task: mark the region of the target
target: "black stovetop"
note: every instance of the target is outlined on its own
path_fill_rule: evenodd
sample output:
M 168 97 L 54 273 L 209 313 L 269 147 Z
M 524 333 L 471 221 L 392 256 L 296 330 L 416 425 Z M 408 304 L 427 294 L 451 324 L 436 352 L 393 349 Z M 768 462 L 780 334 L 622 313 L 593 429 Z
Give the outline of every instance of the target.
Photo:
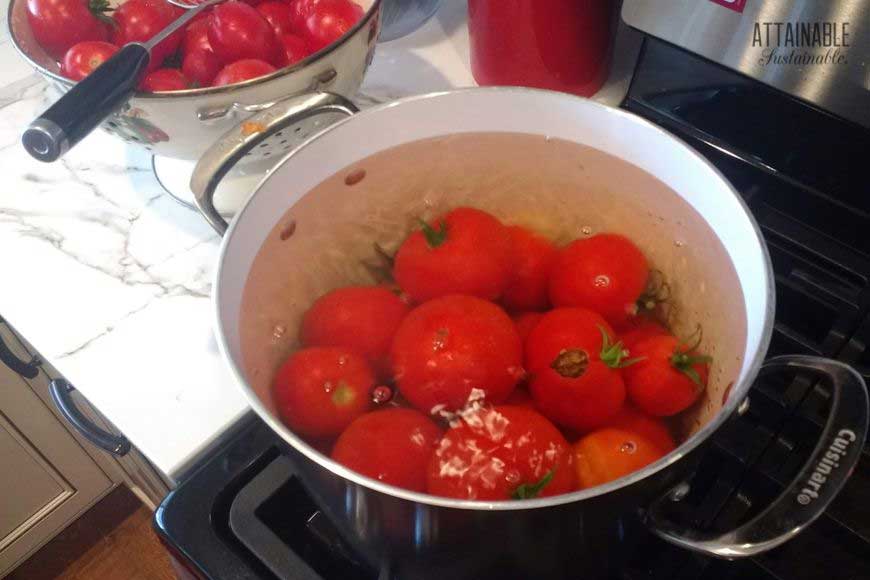
M 661 42 L 648 38 L 624 107 L 672 131 L 708 157 L 742 193 L 761 226 L 770 251 L 776 277 L 777 321 L 769 354 L 816 354 L 850 362 L 870 381 L 870 198 L 863 174 L 870 149 L 869 132 Z M 293 474 L 293 464 L 279 452 L 277 437 L 252 415 L 238 425 L 233 436 L 171 494 L 156 513 L 156 528 L 171 551 L 199 576 L 209 579 L 332 580 L 378 578 L 346 549 Z M 694 477 L 683 517 L 699 528 L 727 529 L 755 514 L 776 495 L 809 456 L 826 416 L 829 394 L 824 386 L 804 377 L 769 377 L 752 387 L 749 412 L 735 417 L 717 434 Z M 712 560 L 672 547 L 650 535 L 627 559 L 622 580 L 649 580 L 857 580 L 870 578 L 870 445 L 865 445 L 863 456 L 846 487 L 821 518 L 791 542 L 763 556 L 739 562 Z

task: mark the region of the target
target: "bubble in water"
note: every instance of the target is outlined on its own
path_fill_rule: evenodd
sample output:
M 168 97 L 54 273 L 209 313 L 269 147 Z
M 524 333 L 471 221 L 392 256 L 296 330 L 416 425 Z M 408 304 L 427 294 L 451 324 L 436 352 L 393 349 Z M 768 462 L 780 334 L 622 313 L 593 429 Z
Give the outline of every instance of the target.
M 623 443 L 619 448 L 620 452 L 628 454 L 634 454 L 637 450 L 637 445 L 634 441 L 630 440 Z
M 681 240 L 675 240 L 673 244 L 677 247 L 683 247 L 685 243 Z
M 383 404 L 389 402 L 393 397 L 393 390 L 389 386 L 383 385 L 379 385 L 373 389 L 372 394 L 372 401 L 376 404 Z
M 521 478 L 521 475 L 519 471 L 515 469 L 511 469 L 506 472 L 504 476 L 507 483 L 513 485 L 518 484 Z
M 286 327 L 282 325 L 276 325 L 273 329 L 273 330 L 272 334 L 274 338 L 278 339 L 282 337 L 286 331 Z
M 581 233 L 586 236 L 591 235 L 593 230 L 590 226 L 583 226 L 581 229 Z
M 438 352 L 446 349 L 448 336 L 449 333 L 447 329 L 438 329 L 435 334 L 435 338 L 433 340 L 433 352 Z
M 605 275 L 599 275 L 594 278 L 593 282 L 595 287 L 602 288 L 610 286 L 611 281 L 609 277 Z
M 325 381 L 323 385 L 324 391 L 327 393 L 332 393 L 335 387 L 332 382 L 328 381 Z
M 341 366 L 347 365 L 346 364 L 348 360 L 347 356 L 343 355 L 340 355 L 338 359 L 338 365 Z

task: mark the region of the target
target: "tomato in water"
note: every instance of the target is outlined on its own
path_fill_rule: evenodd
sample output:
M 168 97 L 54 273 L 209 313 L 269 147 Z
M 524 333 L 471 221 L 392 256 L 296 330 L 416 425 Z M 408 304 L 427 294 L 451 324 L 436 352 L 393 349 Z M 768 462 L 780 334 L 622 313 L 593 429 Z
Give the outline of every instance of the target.
M 649 267 L 643 254 L 628 238 L 615 234 L 599 234 L 588 238 L 576 240 L 561 250 L 553 266 L 549 288 L 550 300 L 554 306 L 574 306 L 588 308 L 599 313 L 612 324 L 618 325 L 634 314 L 637 309 L 636 302 L 645 288 L 649 273 Z
M 291 31 L 295 34 L 302 36 L 306 36 L 306 21 L 309 14 L 314 5 L 320 0 L 291 0 L 289 4 L 291 12 Z
M 392 370 L 400 392 L 414 406 L 426 414 L 442 410 L 453 411 L 464 407 L 471 398 L 478 400 L 482 398 L 491 403 L 500 403 L 506 399 L 524 374 L 522 367 L 522 344 L 512 321 L 503 310 L 493 303 L 472 296 L 452 295 L 427 302 L 411 311 L 402 322 L 394 336 L 391 353 Z
M 280 53 L 275 34 L 271 26 L 255 8 L 242 2 L 232 0 L 214 7 L 212 16 L 208 21 L 208 39 L 214 53 L 225 62 L 231 63 L 245 59 L 255 59 L 279 66 L 283 62 L 276 62 Z
M 478 409 L 473 413 L 464 415 L 444 435 L 429 463 L 427 483 L 427 491 L 431 494 L 453 498 L 475 500 L 505 500 L 552 496 L 573 491 L 575 480 L 569 445 L 557 428 L 539 413 L 532 409 L 518 406 L 498 406 Z
M 355 286 L 336 289 L 318 298 L 303 318 L 300 331 L 300 339 L 305 346 L 342 346 L 353 349 L 366 357 L 376 370 L 385 378 L 390 374 L 389 356 L 393 338 L 400 324 L 411 309 L 406 302 L 386 287 L 370 286 Z
M 421 230 L 415 231 L 403 242 L 395 256 L 393 274 L 397 283 L 416 303 L 451 294 L 466 294 L 489 300 L 495 300 L 502 294 L 508 282 L 512 267 L 511 242 L 507 228 L 497 219 L 488 213 L 472 208 L 457 208 L 423 226 Z
M 586 431 L 602 426 L 621 409 L 625 399 L 625 387 L 618 369 L 624 364 L 625 352 L 620 343 L 612 343 L 613 331 L 602 317 L 592 311 L 580 308 L 560 308 L 545 314 L 529 335 L 525 344 L 525 366 L 531 377 L 529 388 L 538 409 L 551 420 L 565 428 Z
M 368 413 L 359 417 L 342 432 L 332 452 L 332 459 L 370 478 L 416 492 L 425 492 L 427 468 L 433 452 L 441 437 L 441 430 L 431 419 L 414 409 L 394 408 Z
M 339 435 L 351 422 L 369 409 L 371 402 L 371 391 L 375 384 L 374 372 L 362 356 L 348 349 L 333 347 L 314 347 L 300 350 L 289 357 L 279 369 L 273 381 L 273 396 L 279 415 L 288 426 L 299 434 L 311 437 L 327 437 Z
M 542 318 L 543 318 L 544 314 L 539 312 L 525 312 L 513 316 L 513 318 L 517 331 L 521 339 L 524 343 L 531 332 Z
M 548 239 L 520 226 L 508 226 L 508 231 L 511 237 L 513 258 L 512 274 L 501 300 L 508 310 L 545 310 L 549 304 L 548 289 L 550 272 L 557 254 L 555 246 Z
M 282 1 L 267 1 L 257 5 L 256 9 L 272 28 L 277 38 L 283 35 L 292 33 L 292 20 L 293 16 L 289 4 Z
M 223 66 L 219 58 L 209 48 L 196 48 L 185 52 L 182 62 L 181 70 L 184 75 L 190 80 L 192 85 L 199 87 L 205 87 L 210 86 L 217 75 L 222 70 Z
M 181 46 L 181 51 L 184 56 L 190 52 L 197 49 L 203 49 L 212 50 L 208 37 L 208 32 L 209 24 L 208 19 L 196 19 L 185 28 L 184 35 Z
M 109 39 L 109 26 L 101 18 L 109 8 L 108 2 L 104 0 L 27 0 L 27 19 L 34 37 L 40 46 L 54 58 L 61 59 L 70 48 L 79 43 L 87 41 L 105 41 Z
M 334 43 L 352 28 L 364 16 L 364 11 L 360 6 L 349 0 L 320 0 L 315 4 L 309 7 L 304 29 L 306 38 L 313 51 L 318 51 Z
M 623 331 L 619 333 L 619 339 L 630 353 L 635 348 L 637 344 L 651 337 L 668 335 L 669 333 L 666 328 L 656 321 L 644 316 L 638 316 L 625 326 Z
M 99 41 L 84 41 L 76 44 L 69 49 L 64 56 L 61 68 L 61 74 L 70 79 L 76 81 L 82 80 L 95 69 L 115 54 L 120 49 L 111 43 Z
M 659 449 L 664 455 L 675 449 L 675 443 L 669 427 L 659 418 L 649 416 L 626 404 L 615 417 L 608 421 L 606 426 L 637 433 L 647 439 Z
M 682 344 L 677 338 L 668 335 L 652 337 L 638 343 L 633 351 L 631 356 L 641 358 L 638 362 L 624 369 L 623 374 L 630 399 L 643 412 L 656 416 L 672 416 L 686 409 L 694 403 L 707 384 L 709 357 L 697 354 L 692 348 Z
M 161 68 L 148 73 L 140 83 L 139 90 L 146 92 L 158 92 L 184 90 L 190 88 L 190 83 L 181 71 L 177 69 L 167 68 Z
M 146 42 L 175 20 L 181 13 L 181 9 L 174 6 L 163 0 L 127 0 L 114 11 L 113 15 L 116 25 L 113 29 L 112 42 L 119 47 L 131 42 Z M 148 70 L 152 71 L 161 67 L 164 60 L 178 49 L 185 33 L 179 30 L 168 37 L 151 49 L 151 59 L 149 63 Z
M 625 429 L 604 428 L 587 435 L 573 445 L 573 457 L 579 489 L 595 487 L 620 478 L 636 471 L 663 457 L 665 453 L 640 433 Z
M 302 60 L 310 54 L 311 52 L 305 39 L 294 34 L 286 34 L 279 38 L 284 50 L 285 62 L 286 67 Z
M 219 72 L 212 82 L 212 86 L 223 86 L 238 83 L 270 74 L 276 70 L 274 66 L 264 61 L 256 59 L 243 59 L 227 65 Z

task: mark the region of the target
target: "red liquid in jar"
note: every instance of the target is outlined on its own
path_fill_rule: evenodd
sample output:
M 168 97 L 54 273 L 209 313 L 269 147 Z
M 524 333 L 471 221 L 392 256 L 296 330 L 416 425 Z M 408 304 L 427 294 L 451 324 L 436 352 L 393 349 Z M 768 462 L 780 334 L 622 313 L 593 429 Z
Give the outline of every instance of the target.
M 557 90 L 587 96 L 596 93 L 605 81 L 608 71 L 608 53 L 611 36 L 611 17 L 613 4 L 611 0 L 468 0 L 472 74 L 479 85 L 515 85 Z

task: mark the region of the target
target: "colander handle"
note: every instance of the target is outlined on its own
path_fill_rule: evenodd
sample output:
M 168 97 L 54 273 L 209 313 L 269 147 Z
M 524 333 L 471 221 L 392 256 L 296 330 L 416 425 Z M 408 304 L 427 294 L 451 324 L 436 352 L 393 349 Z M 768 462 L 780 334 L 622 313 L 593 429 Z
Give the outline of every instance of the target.
M 789 355 L 770 358 L 762 368 L 762 373 L 808 371 L 827 378 L 832 391 L 828 420 L 809 459 L 779 497 L 756 517 L 735 529 L 723 533 L 696 530 L 666 517 L 668 503 L 682 500 L 690 490 L 688 483 L 681 484 L 651 504 L 646 513 L 648 525 L 655 534 L 672 544 L 709 556 L 732 559 L 755 556 L 778 546 L 792 538 L 818 518 L 842 488 L 861 456 L 868 429 L 868 395 L 866 386 L 860 374 L 846 364 L 825 358 L 800 355 Z
M 325 92 L 316 92 L 290 98 L 276 103 L 267 109 L 252 116 L 223 135 L 221 139 L 211 146 L 200 159 L 194 169 L 190 183 L 196 205 L 211 226 L 222 236 L 226 231 L 229 225 L 215 207 L 213 200 L 218 184 L 234 165 L 259 144 L 286 127 L 298 123 L 318 114 L 333 112 L 351 116 L 360 110 L 351 101 L 337 94 Z
M 111 114 L 129 100 L 133 94 L 150 61 L 149 49 L 140 44 L 132 43 L 124 46 L 114 55 L 73 87 L 39 117 L 31 123 L 22 136 L 22 144 L 29 154 L 40 161 L 54 162 L 95 129 Z

